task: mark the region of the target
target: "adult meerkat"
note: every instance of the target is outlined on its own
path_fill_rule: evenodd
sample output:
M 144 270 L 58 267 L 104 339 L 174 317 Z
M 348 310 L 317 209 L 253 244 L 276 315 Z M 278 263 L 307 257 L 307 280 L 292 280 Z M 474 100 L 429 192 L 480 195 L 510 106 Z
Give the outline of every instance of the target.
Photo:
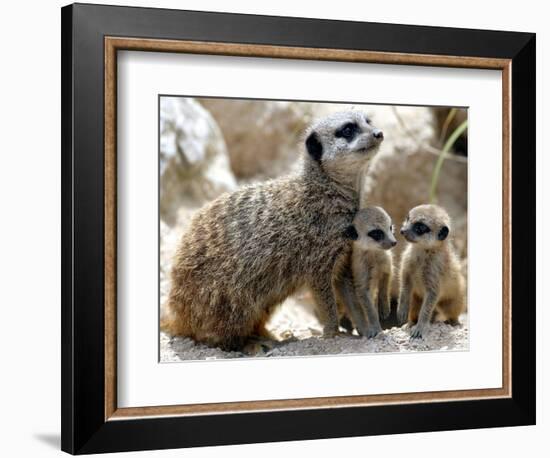
M 400 275 L 400 296 L 398 308 L 398 320 L 400 324 L 408 320 L 411 327 L 411 338 L 422 337 L 431 319 L 435 318 L 434 311 L 440 314 L 452 324 L 458 324 L 458 318 L 465 308 L 465 282 L 461 272 L 460 262 L 448 239 L 451 228 L 451 219 L 444 209 L 435 205 L 421 205 L 411 209 L 402 227 L 401 232 L 409 243 L 402 256 Z
M 310 286 L 324 323 L 324 336 L 334 336 L 338 331 L 338 317 L 333 288 L 340 288 L 342 270 L 351 248 L 344 231 L 351 223 L 358 207 L 359 188 L 364 170 L 379 148 L 383 135 L 362 112 L 348 111 L 331 115 L 314 124 L 306 134 L 304 159 L 301 171 L 290 176 L 245 187 L 231 194 L 222 195 L 199 211 L 181 240 L 175 256 L 171 276 L 171 287 L 161 327 L 170 334 L 190 337 L 198 341 L 228 349 L 241 349 L 249 336 L 263 333 L 263 326 L 271 309 L 304 285 Z
M 386 318 L 390 315 L 390 299 L 389 295 L 393 264 L 392 256 L 390 251 L 397 243 L 393 233 L 394 228 L 390 217 L 384 209 L 376 206 L 360 209 L 355 216 L 352 224 L 347 231 L 353 242 L 349 268 L 351 272 L 353 292 L 348 288 L 340 294 L 339 301 L 344 302 L 359 333 L 369 338 L 374 337 L 382 330 L 379 317 Z M 363 319 L 366 312 L 367 322 Z

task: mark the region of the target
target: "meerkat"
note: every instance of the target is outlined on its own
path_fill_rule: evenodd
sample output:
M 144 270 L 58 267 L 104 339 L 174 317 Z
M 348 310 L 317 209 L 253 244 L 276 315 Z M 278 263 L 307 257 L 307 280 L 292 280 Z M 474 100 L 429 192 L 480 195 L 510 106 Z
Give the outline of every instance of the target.
M 170 334 L 190 337 L 197 341 L 227 349 L 241 349 L 249 338 L 262 330 L 268 312 L 302 286 L 308 286 L 313 293 L 324 327 L 324 336 L 330 337 L 338 333 L 338 315 L 334 292 L 342 282 L 341 274 L 351 249 L 351 242 L 344 231 L 351 223 L 359 205 L 359 187 L 364 171 L 379 148 L 384 134 L 360 111 L 347 111 L 333 114 L 317 122 L 306 133 L 302 169 L 289 176 L 244 187 L 233 193 L 221 196 L 200 210 L 193 219 L 187 232 L 183 235 L 176 252 L 171 273 L 171 287 L 161 328 Z
M 347 229 L 350 238 L 354 240 L 348 269 L 351 274 L 353 295 L 349 289 L 339 296 L 339 303 L 344 303 L 359 334 L 371 338 L 377 335 L 382 330 L 379 317 L 386 318 L 390 315 L 390 285 L 392 276 L 393 264 L 392 256 L 389 250 L 397 244 L 394 234 L 394 229 L 391 218 L 383 208 L 375 206 L 360 209 L 355 216 L 352 224 Z M 364 314 L 366 314 L 367 322 L 365 323 Z
M 451 221 L 449 215 L 442 207 L 434 205 L 421 205 L 411 209 L 402 227 L 401 232 L 409 243 L 402 255 L 400 274 L 400 295 L 398 307 L 398 320 L 401 325 L 407 320 L 411 328 L 411 338 L 422 338 L 430 321 L 440 314 L 449 324 L 459 324 L 458 318 L 465 308 L 465 283 L 459 260 L 450 242 Z

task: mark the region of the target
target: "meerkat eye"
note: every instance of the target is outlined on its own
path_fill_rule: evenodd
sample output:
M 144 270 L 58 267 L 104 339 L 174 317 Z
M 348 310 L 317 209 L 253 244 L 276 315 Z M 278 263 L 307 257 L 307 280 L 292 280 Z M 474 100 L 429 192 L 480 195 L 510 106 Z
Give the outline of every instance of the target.
M 365 120 L 367 124 L 372 125 L 372 120 L 370 118 L 366 117 L 365 116 Z
M 358 125 L 355 123 L 347 123 L 335 132 L 335 137 L 339 138 L 343 138 L 349 142 L 350 141 L 356 136 L 358 129 Z
M 382 230 L 378 229 L 374 229 L 374 230 L 369 231 L 367 235 L 376 241 L 381 241 L 384 237 L 384 233 Z
M 419 222 L 413 224 L 413 231 L 418 235 L 422 235 L 430 232 L 430 229 L 426 224 Z

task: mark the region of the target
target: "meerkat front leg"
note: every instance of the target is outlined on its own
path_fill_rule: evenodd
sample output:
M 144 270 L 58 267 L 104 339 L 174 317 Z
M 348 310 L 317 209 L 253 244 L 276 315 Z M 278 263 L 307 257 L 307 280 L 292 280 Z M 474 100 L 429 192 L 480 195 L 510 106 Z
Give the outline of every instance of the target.
M 438 294 L 434 291 L 428 291 L 424 298 L 420 311 L 418 319 L 417 324 L 411 328 L 411 338 L 421 338 L 430 322 L 435 307 L 437 302 Z
M 334 281 L 335 293 L 346 309 L 350 313 L 353 324 L 361 336 L 366 336 L 368 326 L 363 312 L 355 297 L 355 291 L 352 279 L 348 276 L 344 276 Z
M 362 294 L 359 290 L 357 293 L 357 299 L 364 309 L 367 315 L 368 327 L 365 335 L 369 338 L 375 337 L 378 333 L 382 331 L 379 319 L 378 311 L 372 300 L 370 289 L 366 289 Z
M 310 282 L 309 286 L 315 298 L 317 306 L 321 316 L 324 329 L 323 333 L 325 337 L 332 337 L 338 334 L 339 329 L 337 305 L 335 299 L 335 288 L 333 284 L 332 275 L 323 275 L 321 272 Z
M 402 279 L 401 289 L 400 293 L 399 302 L 397 310 L 397 321 L 400 326 L 408 321 L 409 309 L 411 294 L 411 279 L 409 275 L 405 275 Z
M 383 274 L 380 282 L 378 296 L 378 311 L 379 315 L 382 319 L 386 319 L 389 317 L 391 310 L 389 296 L 389 274 Z

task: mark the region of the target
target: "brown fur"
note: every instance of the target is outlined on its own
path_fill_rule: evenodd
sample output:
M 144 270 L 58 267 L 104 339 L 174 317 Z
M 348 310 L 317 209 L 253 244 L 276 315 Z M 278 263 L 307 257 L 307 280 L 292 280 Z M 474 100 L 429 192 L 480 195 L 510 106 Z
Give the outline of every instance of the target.
M 370 126 L 360 112 L 336 113 L 313 126 L 306 142 L 309 153 L 305 155 L 301 172 L 291 176 L 245 187 L 231 194 L 225 194 L 199 211 L 194 218 L 188 231 L 182 238 L 174 259 L 166 316 L 161 325 L 167 333 L 190 337 L 198 341 L 227 348 L 241 348 L 249 337 L 258 332 L 266 318 L 266 313 L 305 284 L 311 289 L 324 323 L 325 335 L 332 336 L 338 331 L 338 320 L 333 288 L 339 277 L 351 250 L 350 242 L 344 235 L 346 227 L 350 224 L 357 209 L 359 176 L 376 151 L 380 141 L 372 134 L 377 130 Z M 335 130 L 350 122 L 357 123 L 361 132 L 352 142 L 335 136 Z
M 421 337 L 428 323 L 435 318 L 434 313 L 454 324 L 458 322 L 458 318 L 465 309 L 465 282 L 461 272 L 460 262 L 447 235 L 441 240 L 437 237 L 446 226 L 448 235 L 451 229 L 451 224 L 449 216 L 443 208 L 433 205 L 422 205 L 412 209 L 401 231 L 409 243 L 402 256 L 400 275 L 400 298 L 398 308 L 398 320 L 403 323 L 406 319 L 411 326 L 415 324 L 411 333 L 411 337 Z M 413 229 L 417 223 L 423 223 L 431 230 L 419 236 Z

